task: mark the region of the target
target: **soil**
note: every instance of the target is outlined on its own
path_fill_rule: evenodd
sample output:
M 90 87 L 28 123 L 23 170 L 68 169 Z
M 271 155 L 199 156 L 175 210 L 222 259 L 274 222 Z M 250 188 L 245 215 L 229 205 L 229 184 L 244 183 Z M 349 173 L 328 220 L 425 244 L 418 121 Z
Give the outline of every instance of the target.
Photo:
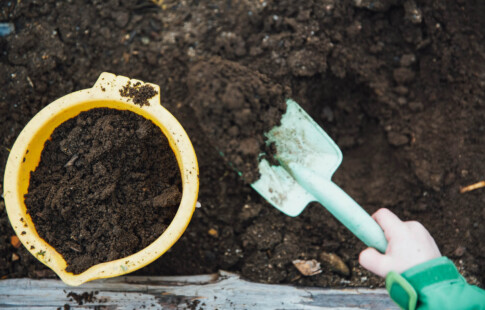
M 202 61 L 193 66 L 188 73 L 187 82 L 190 93 L 193 99 L 190 103 L 195 112 L 199 123 L 208 138 L 221 154 L 228 164 L 241 174 L 242 178 L 249 184 L 259 179 L 258 163 L 260 159 L 260 155 L 266 148 L 264 133 L 278 125 L 282 115 L 286 111 L 285 95 L 283 87 L 273 82 L 266 76 L 234 62 L 215 57 L 206 61 Z M 267 153 L 271 154 L 270 149 Z
M 142 85 L 138 82 L 132 86 L 130 81 L 127 83 L 123 88 L 119 90 L 122 97 L 127 97 L 132 98 L 133 102 L 134 103 L 141 106 L 149 105 L 148 99 L 149 99 L 156 95 L 157 91 L 153 87 L 149 85 Z
M 69 301 L 75 301 L 78 305 L 82 305 L 85 303 L 90 303 L 94 302 L 98 299 L 94 296 L 98 294 L 98 292 L 97 291 L 93 291 L 89 292 L 83 292 L 82 294 L 78 294 L 74 292 L 70 292 L 65 296 L 71 300 Z
M 193 107 L 203 94 L 189 82 L 189 73 L 216 57 L 235 64 L 251 76 L 265 76 L 269 82 L 291 91 L 291 96 L 323 127 L 342 149 L 344 160 L 333 179 L 371 214 L 381 207 L 388 207 L 404 220 L 417 220 L 424 224 L 435 238 L 443 254 L 451 258 L 468 281 L 480 285 L 485 284 L 485 188 L 460 194 L 460 188 L 483 180 L 485 173 L 485 97 L 484 26 L 485 2 L 477 0 L 441 1 L 436 0 L 314 1 L 166 1 L 159 7 L 146 0 L 74 1 L 25 1 L 0 7 L 0 21 L 15 23 L 15 33 L 0 39 L 0 175 L 3 173 L 9 150 L 23 127 L 36 112 L 55 99 L 73 91 L 91 87 L 101 72 L 107 71 L 160 85 L 162 104 L 179 119 L 193 142 L 200 164 L 200 204 L 186 232 L 170 251 L 150 265 L 138 271 L 138 275 L 163 275 L 211 273 L 223 269 L 238 273 L 252 281 L 328 287 L 357 286 L 374 287 L 383 285 L 382 281 L 361 268 L 357 261 L 358 253 L 366 247 L 318 204 L 310 204 L 300 216 L 291 218 L 279 213 L 254 192 L 222 158 L 217 150 L 218 141 L 208 139 Z M 9 243 L 13 233 L 0 199 L 0 277 L 54 277 L 49 271 L 22 247 L 16 248 Z M 307 277 L 301 275 L 291 262 L 296 259 L 320 261 L 323 271 L 319 274 Z M 346 263 L 349 275 L 337 270 L 331 261 Z
M 150 244 L 164 232 L 174 217 L 181 199 L 181 181 L 177 162 L 166 138 L 158 127 L 148 120 L 130 111 L 121 111 L 105 108 L 100 108 L 87 111 L 65 122 L 55 129 L 50 139 L 45 144 L 39 165 L 31 174 L 28 192 L 25 196 L 25 204 L 38 233 L 64 257 L 68 265 L 66 271 L 78 274 L 96 264 L 125 257 L 141 250 Z

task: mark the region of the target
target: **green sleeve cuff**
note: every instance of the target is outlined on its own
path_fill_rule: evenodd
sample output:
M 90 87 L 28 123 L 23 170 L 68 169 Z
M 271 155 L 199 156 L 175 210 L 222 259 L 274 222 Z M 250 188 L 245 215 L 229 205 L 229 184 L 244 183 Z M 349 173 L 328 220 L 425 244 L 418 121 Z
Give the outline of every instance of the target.
M 392 300 L 402 309 L 409 310 L 415 310 L 417 305 L 418 297 L 416 290 L 412 286 L 408 281 L 396 272 L 392 271 L 387 274 L 386 279 L 386 287 Z
M 414 288 L 418 293 L 428 286 L 436 284 L 440 282 L 449 281 L 454 281 L 465 282 L 465 279 L 461 275 L 452 261 L 446 257 L 439 257 L 411 268 L 402 273 L 402 275 Z
M 390 272 L 386 277 L 386 288 L 390 295 L 391 299 L 403 309 L 410 310 L 416 309 L 418 305 L 420 293 L 425 287 L 446 281 L 451 281 L 466 282 L 460 274 L 452 261 L 445 257 L 440 257 L 413 267 L 407 270 L 400 275 L 395 272 Z

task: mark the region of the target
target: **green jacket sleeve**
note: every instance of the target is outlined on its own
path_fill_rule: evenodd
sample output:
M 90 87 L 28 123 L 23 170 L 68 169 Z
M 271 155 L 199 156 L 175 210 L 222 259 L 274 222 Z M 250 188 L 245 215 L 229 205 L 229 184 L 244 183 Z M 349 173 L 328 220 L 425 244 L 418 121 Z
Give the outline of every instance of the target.
M 398 304 L 402 309 L 411 310 L 445 310 L 449 309 L 478 310 L 485 310 L 485 291 L 475 286 L 470 285 L 466 281 L 460 274 L 452 261 L 445 257 L 441 257 L 429 261 L 411 268 L 400 274 L 391 271 L 386 277 L 386 287 L 392 300 Z

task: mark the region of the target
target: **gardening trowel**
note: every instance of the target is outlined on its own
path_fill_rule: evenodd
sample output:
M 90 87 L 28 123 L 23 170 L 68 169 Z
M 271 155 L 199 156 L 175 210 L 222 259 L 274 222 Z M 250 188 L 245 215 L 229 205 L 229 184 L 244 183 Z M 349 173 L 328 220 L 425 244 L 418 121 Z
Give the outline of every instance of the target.
M 262 159 L 259 164 L 260 179 L 250 185 L 269 202 L 282 212 L 290 216 L 298 216 L 311 201 L 318 201 L 356 236 L 367 245 L 384 253 L 387 247 L 387 241 L 381 228 L 369 215 L 365 210 L 339 187 L 331 181 L 331 177 L 342 161 L 342 153 L 336 144 L 312 118 L 293 100 L 288 99 L 286 112 L 281 119 L 281 125 L 273 128 L 265 134 L 267 144 L 274 144 L 276 148 L 275 158 L 281 165 L 271 165 L 266 159 Z

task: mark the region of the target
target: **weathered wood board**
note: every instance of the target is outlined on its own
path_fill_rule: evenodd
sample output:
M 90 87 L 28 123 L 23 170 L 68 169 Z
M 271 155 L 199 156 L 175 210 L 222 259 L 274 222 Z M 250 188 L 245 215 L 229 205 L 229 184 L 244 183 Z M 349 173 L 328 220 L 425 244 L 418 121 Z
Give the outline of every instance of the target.
M 242 279 L 237 275 L 222 271 L 216 274 L 196 276 L 150 277 L 127 276 L 90 282 L 78 287 L 69 287 L 59 280 L 9 279 L 0 281 L 0 308 L 17 309 L 64 309 L 64 305 L 69 305 L 70 309 L 194 309 L 200 310 L 263 309 L 267 310 L 286 309 L 399 309 L 389 298 L 387 292 L 383 289 L 333 289 L 298 287 L 286 285 L 276 285 L 253 283 Z M 79 305 L 73 298 L 66 296 L 71 292 L 80 295 L 84 293 L 94 292 L 95 300 Z

